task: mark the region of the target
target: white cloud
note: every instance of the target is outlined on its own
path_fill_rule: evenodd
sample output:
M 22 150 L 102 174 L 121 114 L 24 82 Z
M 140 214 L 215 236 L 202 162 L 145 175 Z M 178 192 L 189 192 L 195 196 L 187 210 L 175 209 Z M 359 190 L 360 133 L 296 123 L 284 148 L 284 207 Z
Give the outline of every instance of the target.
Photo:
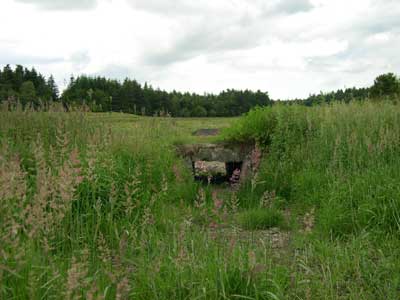
M 53 10 L 73 10 L 90 9 L 96 6 L 97 0 L 15 0 L 18 2 L 35 5 L 41 8 Z
M 61 86 L 71 74 L 97 74 L 118 78 L 132 77 L 142 82 L 147 81 L 162 88 L 206 92 L 216 92 L 228 88 L 246 88 L 266 90 L 275 98 L 304 97 L 310 93 L 356 85 L 364 86 L 371 84 L 376 75 L 390 71 L 400 73 L 400 60 L 397 53 L 400 47 L 400 2 L 392 0 L 271 0 L 225 0 L 173 1 L 151 0 L 89 0 L 83 1 L 51 0 L 1 0 L 0 8 L 0 64 L 22 64 L 35 67 L 47 75 L 53 73 Z

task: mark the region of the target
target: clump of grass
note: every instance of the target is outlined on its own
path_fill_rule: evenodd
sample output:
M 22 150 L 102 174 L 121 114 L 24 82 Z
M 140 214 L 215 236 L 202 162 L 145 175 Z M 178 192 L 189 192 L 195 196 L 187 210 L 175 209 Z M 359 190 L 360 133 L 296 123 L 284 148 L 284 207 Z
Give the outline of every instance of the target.
M 284 228 L 285 226 L 285 222 L 283 214 L 280 211 L 272 209 L 266 209 L 261 208 L 257 209 L 251 209 L 240 213 L 238 218 L 240 225 L 243 229 L 250 230 L 259 230 L 268 229 L 273 227 L 277 227 Z

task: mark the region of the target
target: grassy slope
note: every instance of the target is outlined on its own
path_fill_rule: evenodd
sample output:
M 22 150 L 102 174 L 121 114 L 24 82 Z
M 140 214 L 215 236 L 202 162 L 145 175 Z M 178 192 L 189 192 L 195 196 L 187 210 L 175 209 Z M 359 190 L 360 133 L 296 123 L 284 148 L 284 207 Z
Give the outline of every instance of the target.
M 220 200 L 209 188 L 199 188 L 175 154 L 173 144 L 177 142 L 208 142 L 216 139 L 192 137 L 191 132 L 200 128 L 228 127 L 234 119 L 157 119 L 118 114 L 81 114 L 18 112 L 0 112 L 0 224 L 0 298 L 9 299 L 241 299 L 396 299 L 399 295 L 399 243 L 395 233 L 396 220 L 398 197 L 396 185 L 399 127 L 397 106 L 389 104 L 383 106 L 339 106 L 328 108 L 277 110 L 274 134 L 268 134 L 271 123 L 263 119 L 264 112 L 259 112 L 257 127 L 247 118 L 243 124 L 233 127 L 226 136 L 244 140 L 251 136 L 256 136 L 271 144 L 257 179 L 243 187 L 236 198 Z M 290 213 L 290 243 L 282 249 L 273 249 L 263 232 L 245 232 L 245 239 L 240 235 L 235 212 L 240 209 L 245 217 L 257 212 L 261 204 L 276 212 Z

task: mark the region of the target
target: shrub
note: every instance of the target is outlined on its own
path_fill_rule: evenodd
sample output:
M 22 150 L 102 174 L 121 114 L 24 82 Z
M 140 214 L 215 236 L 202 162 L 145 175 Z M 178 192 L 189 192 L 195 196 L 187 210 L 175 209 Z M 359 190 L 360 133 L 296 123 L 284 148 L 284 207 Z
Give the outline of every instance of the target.
M 197 105 L 199 106 L 196 106 L 192 112 L 192 116 L 195 117 L 206 117 L 207 115 L 207 111 L 203 106 Z
M 226 140 L 241 142 L 255 141 L 259 142 L 263 144 L 268 144 L 270 141 L 277 122 L 275 110 L 271 108 L 265 108 L 257 107 L 246 114 L 241 118 L 232 126 L 223 130 L 222 133 L 222 137 Z
M 257 107 L 246 114 L 230 127 L 222 130 L 222 136 L 226 141 L 241 142 L 254 142 L 264 146 L 270 145 L 273 141 L 278 145 L 279 139 L 283 134 L 287 141 L 287 134 L 291 137 L 290 141 L 298 142 L 314 130 L 313 123 L 317 120 L 309 117 L 314 112 L 303 106 L 288 106 L 276 105 L 273 107 L 264 107 L 266 108 Z
M 374 84 L 371 89 L 371 94 L 375 97 L 387 96 L 391 96 L 395 95 L 400 92 L 400 84 L 398 78 L 392 73 L 388 73 L 379 76 L 375 79 Z
M 187 108 L 185 108 L 181 110 L 180 115 L 182 117 L 190 117 L 191 115 L 190 109 L 189 111 Z

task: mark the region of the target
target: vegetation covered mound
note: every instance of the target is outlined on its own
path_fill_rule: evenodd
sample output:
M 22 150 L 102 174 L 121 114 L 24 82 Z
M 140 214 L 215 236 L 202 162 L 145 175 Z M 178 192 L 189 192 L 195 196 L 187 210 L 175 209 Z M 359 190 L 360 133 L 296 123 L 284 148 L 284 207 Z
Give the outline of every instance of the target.
M 256 108 L 240 119 L 231 127 L 224 130 L 223 135 L 226 140 L 241 141 L 255 141 L 264 147 L 266 153 L 257 177 L 250 185 L 251 193 L 246 190 L 250 202 L 261 197 L 265 190 L 274 191 L 276 195 L 284 198 L 292 205 L 318 207 L 318 217 L 320 229 L 327 235 L 339 236 L 371 230 L 376 230 L 386 234 L 399 235 L 400 189 L 396 183 L 400 180 L 400 111 L 396 101 L 391 101 L 327 105 L 310 108 L 302 106 L 276 106 L 269 108 Z

